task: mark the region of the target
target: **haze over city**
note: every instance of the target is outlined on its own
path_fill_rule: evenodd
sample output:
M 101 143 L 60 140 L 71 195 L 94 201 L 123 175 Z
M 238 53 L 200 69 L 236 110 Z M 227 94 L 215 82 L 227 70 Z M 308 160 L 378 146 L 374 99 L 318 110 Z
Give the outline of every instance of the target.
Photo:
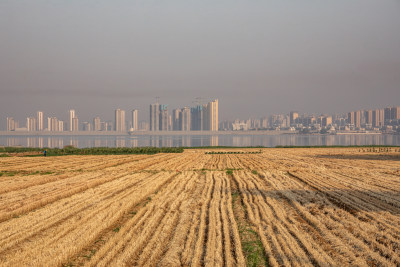
M 30 1 L 1 1 L 0 6 L 0 33 L 2 37 L 0 44 L 0 129 L 5 129 L 6 117 L 12 116 L 21 121 L 40 110 L 51 116 L 67 118 L 69 108 L 79 110 L 80 119 L 90 121 L 95 115 L 111 121 L 115 108 L 140 110 L 140 120 L 148 119 L 148 105 L 160 97 L 160 103 L 168 103 L 170 110 L 190 104 L 199 96 L 208 101 L 216 98 L 220 100 L 220 120 L 240 118 L 261 117 L 274 113 L 288 113 L 291 109 L 313 114 L 346 112 L 368 108 L 372 109 L 398 105 L 400 92 L 400 1 L 336 1 L 332 2 L 306 1 L 295 2 L 287 1 L 174 1 L 70 1 L 66 2 Z

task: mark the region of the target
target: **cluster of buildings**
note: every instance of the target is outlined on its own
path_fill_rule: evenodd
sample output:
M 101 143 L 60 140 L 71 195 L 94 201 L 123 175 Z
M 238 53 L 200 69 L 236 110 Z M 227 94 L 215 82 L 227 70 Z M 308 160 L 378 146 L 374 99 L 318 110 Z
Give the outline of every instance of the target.
M 85 121 L 80 124 L 75 110 L 72 109 L 68 111 L 68 120 L 66 121 L 61 120 L 56 117 L 47 117 L 47 129 L 44 125 L 44 115 L 42 111 L 38 111 L 35 117 L 27 117 L 25 127 L 20 127 L 20 123 L 12 117 L 7 117 L 7 131 L 24 131 L 35 132 L 39 131 L 60 132 L 68 131 L 72 132 L 83 131 L 109 131 L 126 132 L 127 130 L 125 116 L 125 111 L 120 109 L 115 110 L 115 121 L 101 121 L 100 117 L 93 118 L 92 122 Z M 138 130 L 137 115 L 139 110 L 131 110 L 132 118 L 131 126 L 130 130 Z
M 316 115 L 298 114 L 300 112 L 292 111 L 288 114 L 274 114 L 270 116 L 259 119 L 253 119 L 229 121 L 222 121 L 219 126 L 219 130 L 232 131 L 270 130 L 282 130 L 295 131 L 303 133 L 307 133 L 320 132 L 324 133 L 329 132 L 350 132 L 355 131 L 359 132 L 366 131 L 385 131 L 387 132 L 400 131 L 400 107 L 388 107 L 383 109 L 351 111 L 346 114 L 322 115 Z
M 169 113 L 167 105 L 156 103 L 150 105 L 150 115 L 149 122 L 144 121 L 138 122 L 138 109 L 131 110 L 129 119 L 127 118 L 125 110 L 119 109 L 115 109 L 115 114 L 114 121 L 103 121 L 98 117 L 93 118 L 92 122 L 87 121 L 80 123 L 76 112 L 72 109 L 68 111 L 68 121 L 61 120 L 56 117 L 47 117 L 47 128 L 45 128 L 44 121 L 44 115 L 42 111 L 38 111 L 35 117 L 28 117 L 24 126 L 20 125 L 18 121 L 11 117 L 7 117 L 7 131 L 24 131 L 35 132 L 39 131 L 60 132 L 67 131 L 71 132 L 84 131 L 112 131 L 124 133 L 124 132 L 145 131 L 218 131 L 218 99 L 205 104 L 200 104 L 194 107 L 186 107 L 173 110 L 172 114 Z
M 187 107 L 176 109 L 173 110 L 172 115 L 168 113 L 168 106 L 157 103 L 150 105 L 150 131 L 218 131 L 219 122 L 218 117 L 218 100 L 215 100 L 206 104 L 201 104 L 191 108 Z
M 167 105 L 156 103 L 150 105 L 149 121 L 138 121 L 138 109 L 133 109 L 127 117 L 125 110 L 116 109 L 114 121 L 103 121 L 98 117 L 93 118 L 92 122 L 87 121 L 80 123 L 75 110 L 69 110 L 67 122 L 54 117 L 47 117 L 47 127 L 46 129 L 43 111 L 38 111 L 35 117 L 28 117 L 23 127 L 11 117 L 7 117 L 7 131 L 28 131 L 33 132 L 40 131 L 59 132 L 68 131 L 72 132 L 83 131 L 111 131 L 120 132 L 149 131 L 153 132 L 170 131 L 241 131 L 264 130 L 283 130 L 304 133 L 352 132 L 373 131 L 400 132 L 400 107 L 388 107 L 383 109 L 351 111 L 346 114 L 322 115 L 308 115 L 293 111 L 288 114 L 275 114 L 259 119 L 251 119 L 219 122 L 218 105 L 218 99 L 205 104 L 198 104 L 193 107 L 186 107 L 175 109 L 170 113 Z

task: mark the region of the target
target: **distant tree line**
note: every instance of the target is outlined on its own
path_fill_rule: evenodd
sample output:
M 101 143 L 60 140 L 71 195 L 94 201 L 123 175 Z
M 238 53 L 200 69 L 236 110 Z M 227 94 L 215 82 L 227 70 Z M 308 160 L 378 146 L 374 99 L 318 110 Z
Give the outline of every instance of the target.
M 15 147 L 6 147 L 0 148 L 0 153 L 9 153 L 44 152 L 42 151 L 46 150 L 48 156 L 69 155 L 114 155 L 137 154 L 145 154 L 168 153 L 181 153 L 185 150 L 180 147 L 160 147 L 162 148 L 154 147 L 140 147 L 128 148 L 124 147 L 118 148 L 100 147 L 90 148 L 76 148 L 72 146 L 67 146 L 63 148 L 37 148 Z

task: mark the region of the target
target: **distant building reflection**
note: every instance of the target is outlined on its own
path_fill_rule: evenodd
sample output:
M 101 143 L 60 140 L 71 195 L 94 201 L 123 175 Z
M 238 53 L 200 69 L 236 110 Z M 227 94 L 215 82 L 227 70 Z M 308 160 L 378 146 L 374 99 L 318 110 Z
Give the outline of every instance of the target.
M 130 147 L 138 147 L 138 140 L 136 139 L 131 139 L 130 142 Z
M 7 146 L 18 146 L 18 144 L 19 146 L 18 139 L 14 137 L 11 137 L 7 138 Z
M 126 142 L 125 138 L 121 139 L 123 138 L 117 138 L 115 141 L 115 147 L 126 147 L 126 143 L 125 140 Z
M 133 138 L 130 136 L 125 137 L 117 136 L 50 136 L 46 137 L 40 136 L 8 136 L 0 137 L 0 146 L 13 146 L 62 148 L 66 145 L 71 145 L 75 147 L 142 147 L 146 146 L 161 147 L 183 147 L 222 146 L 234 146 L 238 147 L 249 146 L 262 146 L 266 147 L 287 146 L 333 146 L 337 145 L 341 146 L 382 145 L 400 145 L 400 135 L 377 134 L 319 135 L 290 135 L 282 134 L 280 135 L 182 135 L 160 136 L 138 136 Z
M 210 146 L 218 146 L 219 144 L 219 137 L 217 136 L 211 136 L 210 139 Z

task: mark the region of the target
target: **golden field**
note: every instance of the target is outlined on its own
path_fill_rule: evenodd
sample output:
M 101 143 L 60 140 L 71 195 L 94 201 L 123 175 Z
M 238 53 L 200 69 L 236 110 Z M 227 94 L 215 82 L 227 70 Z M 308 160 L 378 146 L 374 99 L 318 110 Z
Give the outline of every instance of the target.
M 0 266 L 218 266 L 400 266 L 400 153 L 398 148 L 385 149 L 355 148 L 285 148 L 279 149 L 212 149 L 187 150 L 180 154 L 101 156 L 13 157 L 0 157 Z M 244 152 L 240 154 L 205 154 L 211 152 Z

